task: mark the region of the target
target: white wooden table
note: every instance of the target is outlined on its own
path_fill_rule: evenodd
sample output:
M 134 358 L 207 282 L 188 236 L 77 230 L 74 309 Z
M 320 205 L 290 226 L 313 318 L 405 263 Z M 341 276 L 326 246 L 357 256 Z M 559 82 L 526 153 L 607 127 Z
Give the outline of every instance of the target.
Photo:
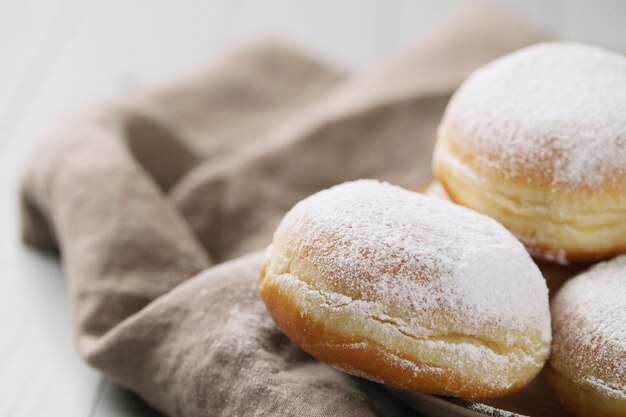
M 20 169 L 29 151 L 61 115 L 84 103 L 130 90 L 141 90 L 165 78 L 184 73 L 204 64 L 230 47 L 258 36 L 276 37 L 302 47 L 340 67 L 349 68 L 365 64 L 403 48 L 461 1 L 351 0 L 336 2 L 273 0 L 0 0 L 0 417 L 57 416 L 105 417 L 158 415 L 135 397 L 104 378 L 81 362 L 73 346 L 71 311 L 61 268 L 56 258 L 24 248 L 19 242 L 16 197 Z M 590 2 L 583 0 L 507 0 L 499 3 L 556 37 L 591 42 L 626 51 L 626 2 L 615 0 Z

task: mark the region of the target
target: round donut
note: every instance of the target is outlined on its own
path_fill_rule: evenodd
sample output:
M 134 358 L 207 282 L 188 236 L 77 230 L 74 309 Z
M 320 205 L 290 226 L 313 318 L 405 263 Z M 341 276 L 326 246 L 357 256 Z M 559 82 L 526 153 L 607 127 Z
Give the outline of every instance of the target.
M 525 243 L 534 255 L 563 263 L 596 260 L 626 252 L 626 146 L 626 57 L 599 48 L 573 43 L 544 43 L 517 51 L 480 69 L 468 78 L 451 99 L 439 128 L 433 166 L 435 175 L 454 201 L 497 219 Z
M 611 260 L 598 264 L 570 280 L 564 285 L 551 302 L 553 333 L 552 354 L 545 372 L 548 380 L 559 396 L 565 407 L 575 415 L 588 417 L 626 417 L 626 254 Z
M 551 336 L 547 287 L 543 278 L 521 243 L 496 221 L 460 206 L 373 180 L 363 180 L 343 184 L 315 194 L 298 203 L 284 218 L 275 233 L 260 274 L 260 294 L 276 324 L 291 340 L 313 356 L 346 372 L 401 388 L 469 399 L 497 397 L 518 390 L 538 373 L 548 356 Z

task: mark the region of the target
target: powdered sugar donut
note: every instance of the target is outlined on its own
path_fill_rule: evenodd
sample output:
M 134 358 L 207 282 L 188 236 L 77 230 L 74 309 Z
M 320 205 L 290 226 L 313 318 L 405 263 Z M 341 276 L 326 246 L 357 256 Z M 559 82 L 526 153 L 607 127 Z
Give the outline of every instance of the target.
M 534 254 L 560 262 L 594 260 L 626 252 L 626 145 L 626 57 L 599 48 L 573 43 L 545 43 L 523 49 L 497 60 L 474 73 L 459 89 L 450 102 L 439 130 L 434 159 L 434 172 L 453 200 L 497 219 L 522 240 Z
M 501 396 L 521 388 L 539 372 L 548 356 L 551 337 L 547 287 L 543 278 L 521 243 L 496 221 L 460 206 L 372 180 L 363 180 L 340 185 L 313 195 L 298 203 L 285 217 L 276 231 L 260 276 L 260 294 L 275 322 L 292 341 L 317 358 L 347 372 L 402 388 L 471 399 Z
M 610 416 L 626 416 L 626 255 L 597 265 L 567 282 L 551 302 L 554 336 L 552 347 L 553 351 L 546 374 L 550 383 L 554 387 L 565 406 L 575 415 L 595 417 Z

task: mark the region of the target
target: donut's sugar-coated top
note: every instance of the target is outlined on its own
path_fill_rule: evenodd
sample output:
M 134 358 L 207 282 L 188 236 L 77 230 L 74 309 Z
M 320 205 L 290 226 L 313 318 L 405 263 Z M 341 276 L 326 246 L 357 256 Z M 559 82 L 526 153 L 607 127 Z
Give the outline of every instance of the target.
M 431 312 L 444 311 L 453 328 L 472 330 L 487 325 L 516 330 L 535 329 L 537 337 L 550 340 L 546 284 L 539 271 L 521 244 L 502 226 L 490 218 L 454 204 L 373 180 L 361 180 L 340 185 L 318 193 L 300 202 L 288 213 L 276 232 L 275 242 L 288 241 L 296 256 L 305 258 L 350 302 L 355 300 L 380 302 L 404 312 L 410 316 L 429 317 Z
M 626 175 L 626 56 L 594 47 L 572 43 L 543 43 L 520 50 L 497 60 L 472 74 L 456 93 L 449 104 L 440 132 L 454 142 L 461 151 L 468 150 L 478 166 L 498 171 L 507 176 L 548 182 L 553 185 L 571 187 L 591 187 L 613 181 Z
M 581 382 L 590 384 L 610 397 L 626 399 L 626 254 L 595 266 L 567 282 L 558 293 L 551 305 L 554 328 L 553 353 L 556 359 L 569 368 L 580 370 L 573 378 Z

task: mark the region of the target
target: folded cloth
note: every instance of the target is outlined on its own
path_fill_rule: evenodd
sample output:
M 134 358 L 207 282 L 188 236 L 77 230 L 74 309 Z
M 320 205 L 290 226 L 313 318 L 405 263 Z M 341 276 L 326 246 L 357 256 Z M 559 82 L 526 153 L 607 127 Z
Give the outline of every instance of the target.
M 313 359 L 290 343 L 273 324 L 257 294 L 256 284 L 262 253 L 282 215 L 299 199 L 333 184 L 362 177 L 378 178 L 407 186 L 419 184 L 429 177 L 429 164 L 436 128 L 450 94 L 472 70 L 502 54 L 536 41 L 532 32 L 509 18 L 478 6 L 460 12 L 408 53 L 369 70 L 353 74 L 344 74 L 280 45 L 268 43 L 242 49 L 201 74 L 159 90 L 127 98 L 75 116 L 36 151 L 25 174 L 22 189 L 23 239 L 34 247 L 59 249 L 73 301 L 78 350 L 88 362 L 168 415 L 184 417 L 250 415 L 329 416 L 411 415 L 409 411 L 390 399 L 378 386 L 343 374 Z

